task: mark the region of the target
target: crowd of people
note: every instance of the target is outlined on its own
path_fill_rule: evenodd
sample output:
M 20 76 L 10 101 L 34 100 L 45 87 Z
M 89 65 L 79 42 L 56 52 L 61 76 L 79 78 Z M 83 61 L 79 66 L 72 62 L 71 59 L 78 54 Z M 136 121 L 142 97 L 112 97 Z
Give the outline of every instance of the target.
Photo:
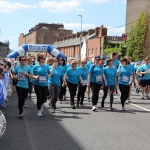
M 95 56 L 87 57 L 83 60 L 79 60 L 71 59 L 67 64 L 67 60 L 65 58 L 61 58 L 57 59 L 53 57 L 46 58 L 46 56 L 42 53 L 37 53 L 36 60 L 31 57 L 19 56 L 16 61 L 4 59 L 4 61 L 0 60 L 0 64 L 1 68 L 0 73 L 0 79 L 3 79 L 2 72 L 9 72 L 12 79 L 13 89 L 18 95 L 18 103 L 19 113 L 18 117 L 20 120 L 23 116 L 23 109 L 26 107 L 25 100 L 31 98 L 34 89 L 37 99 L 37 116 L 40 117 L 42 116 L 43 108 L 43 104 L 48 101 L 48 107 L 52 107 L 52 113 L 55 113 L 57 100 L 59 100 L 61 105 L 63 100 L 66 100 L 66 88 L 68 88 L 70 95 L 70 104 L 72 109 L 75 109 L 77 107 L 84 107 L 84 103 L 86 91 L 87 91 L 87 101 L 92 103 L 92 110 L 94 111 L 98 110 L 97 105 L 99 98 L 99 93 L 101 89 L 103 91 L 103 95 L 101 101 L 101 107 L 104 107 L 106 97 L 109 96 L 110 100 L 110 106 L 107 110 L 113 111 L 113 105 L 114 95 L 118 93 L 118 86 L 119 88 L 122 111 L 125 111 L 125 101 L 130 102 L 131 88 L 133 84 L 136 88 L 136 93 L 141 92 L 141 99 L 146 99 L 144 98 L 150 99 L 149 95 L 150 85 L 150 60 L 148 57 L 143 60 L 133 64 L 131 62 L 131 58 L 127 56 L 119 60 L 118 59 L 118 53 L 113 52 L 112 57 L 106 59 L 100 56 Z M 77 96 L 77 102 L 75 102 L 75 96 Z M 90 99 L 90 93 L 92 94 Z

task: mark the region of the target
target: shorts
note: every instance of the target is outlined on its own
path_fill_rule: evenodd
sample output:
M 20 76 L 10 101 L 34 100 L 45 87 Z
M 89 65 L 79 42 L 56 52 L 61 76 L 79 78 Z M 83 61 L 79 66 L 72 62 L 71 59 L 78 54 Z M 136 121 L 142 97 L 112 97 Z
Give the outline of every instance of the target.
M 140 81 L 141 83 L 142 88 L 143 87 L 150 86 L 150 80 L 142 80 Z
M 12 80 L 12 84 L 13 86 L 17 85 L 17 80 L 13 79 Z

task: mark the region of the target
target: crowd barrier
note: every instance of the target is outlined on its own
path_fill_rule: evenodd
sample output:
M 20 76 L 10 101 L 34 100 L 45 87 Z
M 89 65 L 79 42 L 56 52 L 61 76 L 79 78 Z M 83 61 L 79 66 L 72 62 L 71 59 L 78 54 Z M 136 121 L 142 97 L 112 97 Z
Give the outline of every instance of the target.
M 4 72 L 3 77 L 0 81 L 0 110 L 5 114 L 4 110 L 7 106 L 7 102 L 9 101 L 9 97 L 11 96 L 13 91 L 12 88 L 10 74 L 9 72 L 6 73 L 5 74 Z

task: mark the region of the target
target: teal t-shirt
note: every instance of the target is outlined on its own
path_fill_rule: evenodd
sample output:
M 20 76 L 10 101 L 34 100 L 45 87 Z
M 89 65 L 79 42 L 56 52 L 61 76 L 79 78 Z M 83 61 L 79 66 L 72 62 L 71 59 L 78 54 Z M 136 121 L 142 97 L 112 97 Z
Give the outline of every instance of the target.
M 80 73 L 80 75 L 82 79 L 83 80 L 87 80 L 88 78 L 88 74 L 89 70 L 86 66 L 85 68 L 79 67 L 78 69 Z
M 33 74 L 31 67 L 29 65 L 23 66 L 20 64 L 21 65 L 17 65 L 15 69 L 15 74 L 17 74 L 18 78 L 17 85 L 15 86 L 21 87 L 27 89 L 29 88 L 28 81 L 28 76 L 24 76 L 23 73 L 24 72 L 31 74 Z
M 33 73 L 35 76 L 39 76 L 39 79 L 38 80 L 34 80 L 34 84 L 36 85 L 43 86 L 48 86 L 48 79 L 47 75 L 50 74 L 50 70 L 48 66 L 49 65 L 43 64 L 45 65 L 41 66 L 38 64 L 39 65 L 35 65 L 33 68 Z
M 80 73 L 78 69 L 75 69 L 69 68 L 66 73 L 67 77 L 68 75 L 67 81 L 73 84 L 78 84 L 79 80 Z
M 150 80 L 150 64 L 145 64 L 141 66 L 138 70 L 140 72 L 144 72 L 149 71 L 149 73 L 145 74 L 144 74 L 142 79 L 145 80 Z
M 130 76 L 133 75 L 133 70 L 130 65 L 126 66 L 122 66 L 121 69 L 121 71 L 120 68 L 118 69 L 118 73 L 119 71 L 120 69 L 120 74 L 119 80 L 119 84 L 127 85 L 130 86 L 129 81 L 130 83 Z
M 115 85 L 115 79 L 117 76 L 117 70 L 114 68 L 109 68 L 108 65 L 105 69 L 104 67 L 104 73 L 107 83 L 108 84 L 104 86 L 110 86 Z
M 62 67 L 58 66 L 59 67 L 55 68 L 54 69 L 53 75 L 49 78 L 48 83 L 54 85 L 61 86 L 61 79 L 64 75 L 64 69 L 63 71 Z M 50 67 L 50 71 L 51 69 L 53 67 Z
M 113 60 L 113 68 L 118 69 L 119 67 L 119 62 L 116 58 L 116 60 Z M 108 65 L 106 61 L 105 60 L 104 66 L 107 67 Z
M 90 82 L 98 84 L 102 84 L 102 75 L 104 74 L 104 70 L 102 66 L 98 65 L 99 66 L 93 65 L 92 65 L 89 70 L 89 72 L 91 75 L 91 77 Z

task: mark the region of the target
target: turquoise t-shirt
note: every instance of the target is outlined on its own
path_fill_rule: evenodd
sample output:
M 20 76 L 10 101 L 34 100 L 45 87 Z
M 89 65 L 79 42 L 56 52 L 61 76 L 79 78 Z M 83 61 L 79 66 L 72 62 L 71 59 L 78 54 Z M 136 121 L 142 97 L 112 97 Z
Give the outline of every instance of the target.
M 64 73 L 65 74 L 68 68 L 67 64 L 65 65 L 58 65 L 63 69 Z
M 138 70 L 139 66 L 135 66 L 134 68 L 135 76 L 138 80 L 139 76 L 136 72 Z
M 138 70 L 140 72 L 144 72 L 149 71 L 149 73 L 143 75 L 142 79 L 145 80 L 150 80 L 150 64 L 145 64 L 141 66 Z
M 89 70 L 86 66 L 85 68 L 79 67 L 78 69 L 82 78 L 82 80 L 87 80 L 88 78 L 88 74 Z
M 113 60 L 113 68 L 118 69 L 119 65 L 119 61 L 116 59 L 117 60 Z M 105 61 L 104 66 L 107 67 L 108 66 L 107 61 Z
M 91 77 L 90 82 L 100 84 L 102 84 L 102 75 L 104 74 L 104 70 L 102 66 L 98 65 L 99 66 L 93 65 L 92 65 L 89 70 L 89 72 L 91 75 Z
M 118 72 L 120 71 L 119 84 L 128 85 L 129 87 L 130 83 L 129 85 L 130 80 L 130 76 L 133 75 L 133 68 L 132 70 L 131 66 L 127 65 L 129 66 L 122 66 L 121 69 L 121 71 L 119 67 Z
M 109 68 L 108 65 L 105 69 L 104 67 L 104 73 L 107 83 L 108 84 L 104 86 L 110 86 L 115 85 L 115 79 L 117 76 L 117 70 L 114 68 Z
M 54 69 L 53 75 L 49 78 L 48 83 L 54 85 L 61 86 L 61 79 L 64 75 L 64 69 L 63 71 L 62 67 L 58 66 L 59 67 L 55 68 Z M 53 67 L 50 67 L 50 71 L 52 68 Z
M 38 80 L 34 80 L 34 84 L 36 85 L 43 86 L 48 86 L 48 79 L 47 75 L 50 74 L 50 70 L 48 66 L 49 65 L 43 64 L 45 65 L 41 66 L 38 64 L 39 65 L 35 65 L 33 68 L 33 74 L 40 77 L 39 78 Z
M 33 82 L 33 79 L 31 78 L 29 78 L 29 82 Z M 30 66 L 33 71 L 33 67 L 35 66 L 31 65 Z
M 79 80 L 80 73 L 78 69 L 75 69 L 69 68 L 66 73 L 67 77 L 68 75 L 67 81 L 73 84 L 78 84 Z
M 93 64 L 92 61 L 88 61 L 86 65 L 86 67 L 90 69 L 90 68 L 92 65 Z
M 17 85 L 15 86 L 21 87 L 27 89 L 29 88 L 28 81 L 28 76 L 24 76 L 23 73 L 24 72 L 31 74 L 33 74 L 31 67 L 29 65 L 23 66 L 20 64 L 21 65 L 17 65 L 15 69 L 15 74 L 17 74 L 18 78 Z

